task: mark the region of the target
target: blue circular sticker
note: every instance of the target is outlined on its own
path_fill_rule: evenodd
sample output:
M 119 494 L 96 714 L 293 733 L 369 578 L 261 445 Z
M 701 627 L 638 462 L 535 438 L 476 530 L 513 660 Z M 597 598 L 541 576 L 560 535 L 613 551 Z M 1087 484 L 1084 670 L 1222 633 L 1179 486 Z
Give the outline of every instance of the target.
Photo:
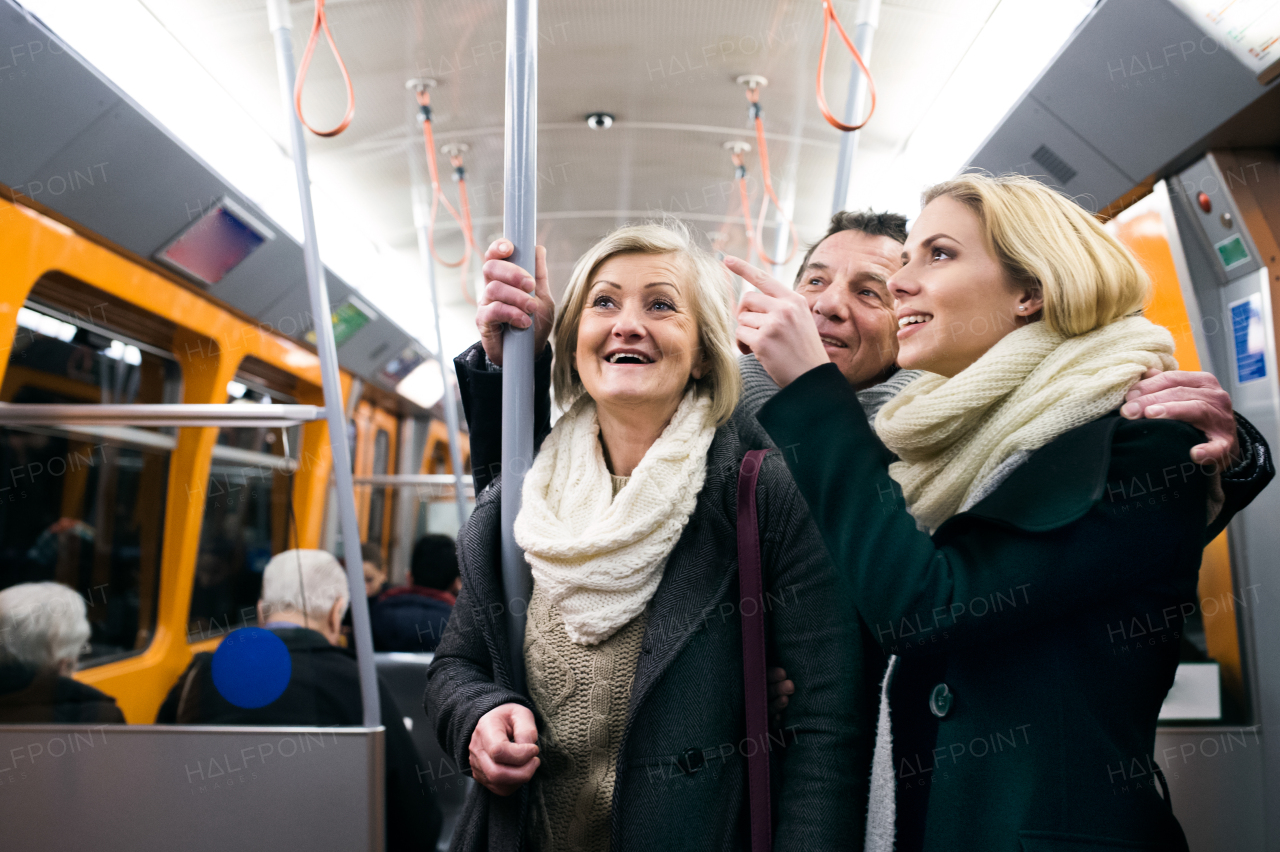
M 289 683 L 292 667 L 290 655 L 283 641 L 271 631 L 255 627 L 245 627 L 229 634 L 220 644 L 213 655 L 212 666 L 212 677 L 216 689 L 227 701 L 238 707 L 249 709 L 262 707 L 278 699 Z

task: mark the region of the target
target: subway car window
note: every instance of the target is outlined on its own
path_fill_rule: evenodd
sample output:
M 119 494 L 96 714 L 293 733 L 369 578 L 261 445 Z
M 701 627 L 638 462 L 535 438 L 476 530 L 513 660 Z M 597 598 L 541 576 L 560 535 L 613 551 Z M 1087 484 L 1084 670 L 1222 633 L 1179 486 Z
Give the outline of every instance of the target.
M 261 589 L 262 572 L 273 555 L 291 547 L 292 472 L 297 468 L 299 428 L 275 428 L 220 428 L 219 432 L 204 496 L 205 503 L 188 624 L 189 643 L 223 635 L 234 628 L 258 623 L 255 608 Z M 250 390 L 238 381 L 229 386 L 229 404 L 253 405 L 273 401 L 267 392 Z
M 82 667 L 98 665 L 136 653 L 149 645 L 155 625 L 172 430 L 82 426 L 76 428 L 0 426 L 0 589 L 20 583 L 54 581 L 76 590 L 84 600 L 91 634 L 78 663 Z M 181 378 L 176 362 L 30 307 L 22 308 L 0 395 L 2 402 L 90 405 L 97 403 L 160 403 Z

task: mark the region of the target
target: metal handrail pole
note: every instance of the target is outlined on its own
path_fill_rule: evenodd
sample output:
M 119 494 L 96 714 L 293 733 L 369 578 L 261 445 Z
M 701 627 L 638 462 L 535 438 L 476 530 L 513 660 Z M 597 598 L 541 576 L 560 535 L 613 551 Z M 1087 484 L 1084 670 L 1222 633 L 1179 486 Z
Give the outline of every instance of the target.
M 433 313 L 437 343 L 437 358 L 439 362 L 443 389 L 443 405 L 449 443 L 450 458 L 455 480 L 455 498 L 459 530 L 464 526 L 467 516 L 467 501 L 463 486 L 462 457 L 459 438 L 459 421 L 453 385 L 450 381 L 451 371 L 442 336 L 442 328 L 436 279 L 435 263 L 430 253 L 426 217 L 421 214 L 421 205 L 419 205 L 417 231 L 419 252 L 426 275 Z M 464 268 L 463 275 L 467 276 L 468 270 Z
M 425 485 L 447 487 L 456 485 L 457 479 L 453 474 L 374 474 L 363 476 L 356 476 L 353 481 L 357 485 L 367 485 L 377 487 L 413 487 Z M 471 475 L 461 476 L 463 489 L 473 488 L 473 480 Z
M 832 207 L 832 214 L 848 209 L 852 202 L 850 197 L 852 170 L 861 131 L 851 131 L 842 134 L 839 152 Z M 861 0 L 857 11 L 854 44 L 866 64 L 870 68 L 872 43 L 880 16 L 881 0 Z M 864 112 L 867 91 L 864 76 L 856 62 L 851 62 L 850 78 L 843 119 L 844 124 L 852 124 L 861 119 Z
M 353 491 L 353 477 L 335 339 L 329 318 L 331 311 L 324 271 L 318 248 L 304 134 L 293 105 L 295 76 L 288 0 L 268 0 L 269 28 L 274 37 L 283 104 L 287 117 L 291 150 L 300 199 L 304 234 L 304 259 L 318 352 L 343 541 L 365 727 L 381 726 L 381 715 L 367 601 L 364 583 L 360 536 Z
M 513 526 L 520 509 L 523 481 L 533 459 L 534 365 L 534 327 L 521 330 L 507 326 L 503 335 L 501 556 L 507 627 L 514 689 L 525 691 L 523 644 L 528 603 L 532 592 L 532 578 L 524 556 L 514 539 Z M 504 139 L 504 235 L 515 248 L 510 260 L 532 274 L 536 272 L 536 191 L 538 0 L 507 0 L 505 132 Z
M 270 427 L 289 426 L 320 419 L 324 416 L 324 409 L 317 406 L 289 404 L 137 404 L 0 403 L 0 425 L 69 425 L 182 426 Z

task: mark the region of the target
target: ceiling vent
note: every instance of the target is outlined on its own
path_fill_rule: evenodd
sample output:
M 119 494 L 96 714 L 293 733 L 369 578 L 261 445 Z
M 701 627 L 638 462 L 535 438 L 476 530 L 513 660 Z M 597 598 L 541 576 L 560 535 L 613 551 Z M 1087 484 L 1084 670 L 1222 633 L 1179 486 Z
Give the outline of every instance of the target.
M 1031 160 L 1043 168 L 1064 187 L 1077 175 L 1077 171 L 1043 143 L 1031 156 Z

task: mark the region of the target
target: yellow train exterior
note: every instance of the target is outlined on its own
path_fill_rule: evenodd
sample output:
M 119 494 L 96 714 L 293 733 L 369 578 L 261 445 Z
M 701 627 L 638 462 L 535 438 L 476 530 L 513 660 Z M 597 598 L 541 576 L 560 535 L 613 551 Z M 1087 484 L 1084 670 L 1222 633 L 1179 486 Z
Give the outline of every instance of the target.
M 327 424 L 320 420 L 292 428 L 294 447 L 274 432 L 258 431 L 250 448 L 220 427 L 187 427 L 171 430 L 131 430 L 133 445 L 116 439 L 120 430 L 99 429 L 85 434 L 48 434 L 9 440 L 0 494 L 8 520 L 10 576 L 18 563 L 48 566 L 19 579 L 56 579 L 76 588 L 86 599 L 94 629 L 114 619 L 115 643 L 97 658 L 91 654 L 77 678 L 115 696 L 129 723 L 151 723 L 163 698 L 196 652 L 214 648 L 227 631 L 252 620 L 253 575 L 270 555 L 291 546 L 321 547 L 332 465 Z M 85 318 L 84 326 L 114 332 L 148 347 L 132 364 L 130 402 L 228 403 L 228 383 L 257 388 L 273 400 L 322 405 L 319 360 L 312 350 L 222 305 L 155 265 L 126 256 L 67 223 L 27 206 L 0 201 L 0 340 L 7 347 L 0 365 L 0 402 L 99 402 L 112 392 L 92 368 L 94 346 L 62 345 L 19 324 L 23 306 L 62 318 Z M 366 389 L 351 411 L 355 474 L 393 473 L 401 422 L 395 395 Z M 356 487 L 362 537 L 388 558 L 392 549 L 395 488 Z M 447 435 L 440 421 L 431 421 L 419 472 L 448 472 Z M 244 563 L 234 591 L 211 603 L 205 587 L 217 589 L 221 559 Z M 35 341 L 58 363 L 53 370 L 27 365 Z M 233 534 L 252 520 L 269 533 L 249 543 Z M 83 505 L 97 498 L 96 529 L 77 517 Z M 358 384 L 343 370 L 343 395 Z M 166 382 L 178 398 L 165 398 Z

